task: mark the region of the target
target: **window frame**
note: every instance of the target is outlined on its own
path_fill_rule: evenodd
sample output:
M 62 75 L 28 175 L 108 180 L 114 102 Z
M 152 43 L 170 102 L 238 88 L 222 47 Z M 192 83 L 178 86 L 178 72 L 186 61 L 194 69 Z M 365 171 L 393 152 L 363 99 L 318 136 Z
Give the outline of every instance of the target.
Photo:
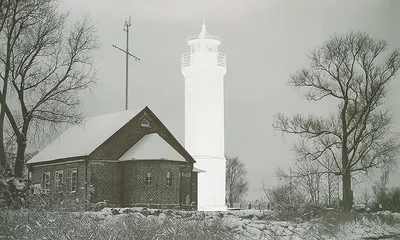
M 152 184 L 152 179 L 151 172 L 147 172 L 146 174 L 145 181 L 145 185 L 147 186 L 151 186 Z
M 168 171 L 167 174 L 167 180 L 166 178 L 167 181 L 166 182 L 167 186 L 172 186 L 172 172 Z
M 141 127 L 144 128 L 151 128 L 151 126 L 150 122 L 147 118 L 143 118 L 141 121 Z
M 50 190 L 51 182 L 51 173 L 48 171 L 47 171 L 42 174 L 42 180 L 43 186 L 42 190 L 47 194 Z
M 69 172 L 69 177 L 68 175 L 69 180 L 69 184 L 68 189 L 71 193 L 76 193 L 78 189 L 78 173 L 77 168 L 72 168 Z M 75 184 L 72 183 L 74 183 L 74 179 L 73 175 L 75 174 Z M 75 190 L 72 189 L 75 188 Z
M 55 177 L 54 175 L 55 183 L 55 191 L 58 192 L 61 190 L 60 187 L 60 173 L 61 175 L 61 184 L 64 184 L 64 171 L 62 170 L 58 170 L 56 171 L 55 172 Z

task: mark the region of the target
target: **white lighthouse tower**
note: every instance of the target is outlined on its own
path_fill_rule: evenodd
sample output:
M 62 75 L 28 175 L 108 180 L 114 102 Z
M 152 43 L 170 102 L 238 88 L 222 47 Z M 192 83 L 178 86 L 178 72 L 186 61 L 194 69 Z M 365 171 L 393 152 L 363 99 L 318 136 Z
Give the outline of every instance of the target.
M 226 55 L 217 51 L 217 49 L 221 42 L 221 38 L 209 34 L 206 30 L 206 26 L 203 21 L 201 34 L 187 38 L 187 43 L 190 47 L 190 52 L 183 54 L 181 58 L 181 71 L 185 79 L 185 147 L 192 156 L 196 160 L 195 167 L 206 171 L 198 174 L 198 211 L 226 211 L 225 198 L 225 186 L 226 164 L 224 145 L 224 77 L 227 71 L 226 60 Z

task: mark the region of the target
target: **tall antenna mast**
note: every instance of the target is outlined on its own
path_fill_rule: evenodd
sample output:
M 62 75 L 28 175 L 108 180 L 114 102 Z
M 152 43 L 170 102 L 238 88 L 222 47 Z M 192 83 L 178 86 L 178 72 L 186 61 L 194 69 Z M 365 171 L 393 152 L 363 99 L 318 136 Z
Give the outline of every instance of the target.
M 129 109 L 128 108 L 128 93 L 129 75 L 129 56 L 133 57 L 135 61 L 140 61 L 140 59 L 129 52 L 129 28 L 131 25 L 131 18 L 130 15 L 128 20 L 125 20 L 123 31 L 126 31 L 126 50 L 124 50 L 114 45 L 112 46 L 120 50 L 126 54 L 126 95 L 125 110 Z

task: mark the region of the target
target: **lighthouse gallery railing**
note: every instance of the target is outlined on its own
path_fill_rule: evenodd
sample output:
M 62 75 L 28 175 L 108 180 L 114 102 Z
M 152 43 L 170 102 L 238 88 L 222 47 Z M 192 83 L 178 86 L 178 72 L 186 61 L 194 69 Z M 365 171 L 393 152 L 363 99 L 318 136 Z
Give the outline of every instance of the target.
M 187 67 L 193 65 L 192 60 L 194 56 L 194 53 L 188 52 L 181 55 L 181 68 Z M 218 66 L 227 67 L 227 59 L 226 54 L 217 52 L 219 53 L 216 53 L 217 60 L 217 64 Z

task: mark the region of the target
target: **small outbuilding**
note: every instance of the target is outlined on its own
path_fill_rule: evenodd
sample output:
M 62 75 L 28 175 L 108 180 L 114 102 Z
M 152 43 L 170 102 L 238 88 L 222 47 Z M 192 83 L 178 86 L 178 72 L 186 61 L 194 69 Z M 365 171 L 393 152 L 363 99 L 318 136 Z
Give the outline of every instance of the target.
M 43 194 L 54 195 L 62 191 L 66 191 L 75 198 L 82 200 L 85 204 L 87 209 L 94 204 L 105 201 L 108 205 L 123 207 L 149 205 L 163 207 L 178 207 L 184 205 L 189 205 L 197 202 L 197 174 L 202 171 L 193 167 L 195 162 L 193 158 L 149 108 L 145 107 L 141 109 L 130 110 L 98 116 L 87 119 L 83 124 L 73 126 L 69 128 L 50 144 L 27 162 L 29 173 L 29 181 L 34 190 L 34 194 Z

